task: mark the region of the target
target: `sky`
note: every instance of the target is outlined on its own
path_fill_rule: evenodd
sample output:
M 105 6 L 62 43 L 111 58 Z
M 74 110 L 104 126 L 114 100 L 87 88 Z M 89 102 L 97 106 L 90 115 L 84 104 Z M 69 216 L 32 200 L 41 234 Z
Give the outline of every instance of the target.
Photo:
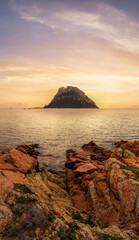
M 0 108 L 14 107 L 18 108 L 27 107 L 41 107 L 49 103 L 60 87 L 73 86 L 79 87 L 82 90 L 101 108 L 139 108 L 139 5 L 139 0 L 38 0 L 0 0 Z

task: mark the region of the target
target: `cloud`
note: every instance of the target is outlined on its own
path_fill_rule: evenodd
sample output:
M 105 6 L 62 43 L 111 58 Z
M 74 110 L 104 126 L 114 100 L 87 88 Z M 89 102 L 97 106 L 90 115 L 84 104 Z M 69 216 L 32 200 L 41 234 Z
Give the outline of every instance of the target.
M 58 18 L 68 23 L 70 27 L 68 27 L 72 30 L 79 32 L 88 33 L 90 37 L 90 38 L 97 37 L 98 37 L 105 40 L 110 42 L 116 47 L 122 48 L 127 50 L 139 52 L 139 44 L 138 40 L 139 36 L 139 24 L 125 14 L 125 13 L 110 6 L 105 4 L 98 4 L 97 8 L 94 12 L 90 13 L 76 10 L 71 11 L 67 10 L 61 14 L 61 13 L 56 14 Z M 75 26 L 75 28 L 72 27 Z
M 21 15 L 20 18 L 25 20 L 30 21 L 37 22 L 41 24 L 44 24 L 46 22 L 44 20 L 38 17 L 34 17 L 27 15 Z
M 48 26 L 53 29 L 60 31 L 67 32 L 67 34 L 79 35 L 88 35 L 92 39 L 97 38 L 97 37 L 106 41 L 113 45 L 114 47 L 119 48 L 126 49 L 130 51 L 134 51 L 139 52 L 139 41 L 138 43 L 139 35 L 139 23 L 127 16 L 126 13 L 107 4 L 97 3 L 94 8 L 94 3 L 91 5 L 89 11 L 77 8 L 64 4 L 63 3 L 63 8 L 57 10 L 57 4 L 54 5 L 49 2 L 43 7 L 37 2 L 32 3 L 32 1 L 23 3 L 25 5 L 20 4 L 15 0 L 12 5 L 13 9 L 19 14 L 20 18 L 27 21 L 39 23 Z
M 10 21 L 0 23 L 4 30 L 1 36 L 1 44 L 0 48 L 1 52 L 0 63 L 0 95 L 4 98 L 9 96 L 19 102 L 21 93 L 23 101 L 25 95 L 29 102 L 37 101 L 39 97 L 45 104 L 45 93 L 42 99 L 42 92 L 56 91 L 61 86 L 73 85 L 78 87 L 87 92 L 91 91 L 97 97 L 105 100 L 106 95 L 108 95 L 107 99 L 113 103 L 115 97 L 121 99 L 123 94 L 129 103 L 128 97 L 132 91 L 138 97 L 139 87 L 139 27 L 137 22 L 129 17 L 126 13 L 109 5 L 96 3 L 95 5 L 84 1 L 87 3 L 74 4 L 73 1 L 60 3 L 61 1 L 12 0 L 11 4 L 13 13 Z M 107 101 L 104 106 L 109 105 Z

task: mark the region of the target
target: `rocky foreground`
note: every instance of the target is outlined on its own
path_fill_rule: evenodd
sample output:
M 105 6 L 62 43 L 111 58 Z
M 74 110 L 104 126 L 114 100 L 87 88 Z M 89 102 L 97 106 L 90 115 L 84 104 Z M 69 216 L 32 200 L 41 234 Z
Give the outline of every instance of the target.
M 97 146 L 94 142 L 84 145 L 80 151 L 67 150 L 66 174 L 54 171 L 41 172 L 37 160 L 39 153 L 36 149 L 39 145 L 21 145 L 16 148 L 8 148 L 3 150 L 0 154 L 0 239 L 5 240 L 11 239 L 24 240 L 34 239 L 38 240 L 45 239 L 43 240 L 53 239 L 60 240 L 84 239 L 88 240 L 93 239 L 113 239 L 122 240 L 139 239 L 139 158 L 139 141 L 131 143 L 126 141 L 122 141 L 116 144 L 116 148 L 114 152 Z

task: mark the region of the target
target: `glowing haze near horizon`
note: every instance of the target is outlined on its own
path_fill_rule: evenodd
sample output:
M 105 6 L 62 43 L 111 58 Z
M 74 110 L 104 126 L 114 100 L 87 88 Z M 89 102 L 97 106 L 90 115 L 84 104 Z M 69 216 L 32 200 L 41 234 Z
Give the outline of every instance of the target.
M 28 107 L 43 106 L 49 103 L 59 87 L 72 85 L 80 88 L 102 108 L 121 107 L 139 107 L 139 4 L 139 0 L 54 0 L 1 0 L 0 3 L 0 107 Z

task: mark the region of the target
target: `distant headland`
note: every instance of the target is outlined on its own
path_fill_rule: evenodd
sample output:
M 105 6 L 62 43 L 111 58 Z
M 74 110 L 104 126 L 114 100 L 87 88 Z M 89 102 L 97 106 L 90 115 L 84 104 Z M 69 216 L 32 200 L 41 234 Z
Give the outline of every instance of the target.
M 85 95 L 85 93 L 78 88 L 76 87 L 71 86 L 67 86 L 67 88 L 63 87 L 59 88 L 58 92 L 57 93 L 49 104 L 44 106 L 44 108 L 98 108 L 98 107 L 94 101 L 89 98 L 89 97 Z

